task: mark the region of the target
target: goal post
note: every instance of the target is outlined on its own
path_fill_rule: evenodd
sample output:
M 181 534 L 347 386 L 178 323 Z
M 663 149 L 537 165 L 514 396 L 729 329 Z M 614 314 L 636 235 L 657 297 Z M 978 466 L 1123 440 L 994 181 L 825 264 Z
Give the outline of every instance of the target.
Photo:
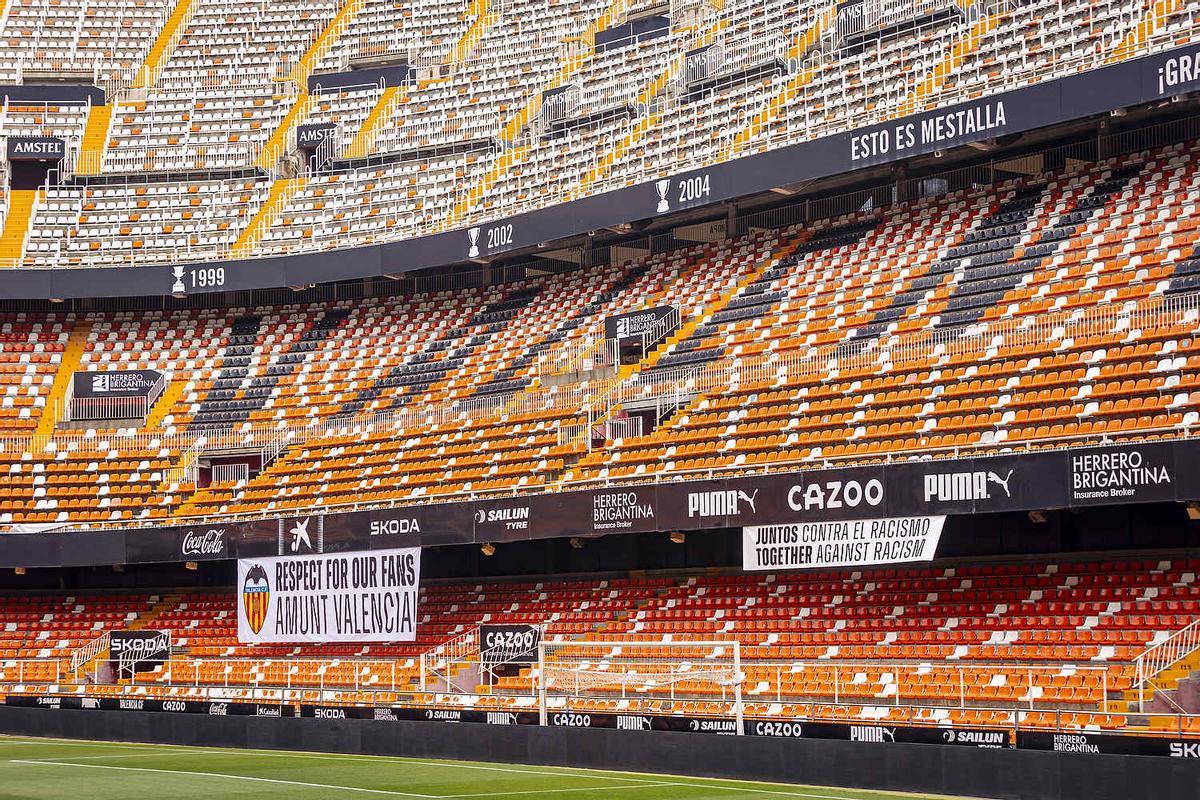
M 736 639 L 716 640 L 671 640 L 623 639 L 581 640 L 542 641 L 538 649 L 537 690 L 541 725 L 548 724 L 548 697 L 625 699 L 646 698 L 665 700 L 721 701 L 733 704 L 738 734 L 743 733 L 742 674 L 740 644 Z

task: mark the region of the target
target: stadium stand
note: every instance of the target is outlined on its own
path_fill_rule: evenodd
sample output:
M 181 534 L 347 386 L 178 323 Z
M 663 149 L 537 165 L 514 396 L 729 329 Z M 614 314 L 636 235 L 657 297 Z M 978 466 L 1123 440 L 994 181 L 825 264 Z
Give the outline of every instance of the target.
M 272 705 L 262 717 L 328 709 L 415 714 L 489 711 L 487 725 L 550 725 L 547 712 L 611 714 L 614 730 L 671 717 L 712 723 L 679 730 L 878 742 L 875 725 L 919 727 L 922 743 L 1022 747 L 1023 734 L 1087 734 L 1123 757 L 1167 741 L 1200 758 L 1200 481 L 1187 469 L 1200 425 L 1200 64 L 1197 4 L 1153 0 L 469 0 L 262 2 L 245 0 L 0 0 L 0 141 L 0 457 L 0 706 L 152 711 L 136 701 L 169 700 Z M 1117 109 L 1081 89 L 1074 119 L 1034 120 L 1013 132 L 858 158 L 850 133 L 1031 87 L 1070 93 L 1091 70 L 1151 81 L 1140 58 L 1187 51 L 1189 77 Z M 414 638 L 305 635 L 255 641 L 240 624 L 289 593 L 287 564 L 269 576 L 259 562 L 390 559 L 395 603 L 416 602 Z M 767 155 L 798 144 L 850 164 L 745 191 L 730 162 L 770 173 Z M 865 529 L 930 547 L 816 560 L 806 550 Z M 534 214 L 521 242 L 479 249 L 481 228 L 565 203 L 571 231 Z M 527 625 L 536 657 L 487 662 L 482 628 Z M 871 473 L 879 502 L 808 505 L 793 498 Z M 1135 455 L 1137 467 L 1097 466 L 1098 477 L 1138 488 L 1076 497 L 1081 449 L 1101 460 Z M 687 523 L 637 517 L 627 529 L 599 524 L 614 496 L 636 517 L 643 493 Z M 709 169 L 742 196 L 675 198 L 671 182 Z M 115 654 L 121 633 L 166 634 L 168 652 L 141 663 Z M 405 615 L 357 605 L 379 582 L 359 572 L 341 622 Z M 7 143 L 44 137 L 63 140 L 62 160 L 14 159 Z M 152 376 L 138 398 L 95 396 L 95 385 L 132 371 Z M 747 732 L 748 720 L 842 726 L 835 735 Z M 631 186 L 645 195 L 617 221 L 601 200 Z M 92 281 L 173 276 L 123 297 Z M 752 563 L 756 537 L 805 556 Z M 352 279 L 334 269 L 360 256 L 371 265 Z M 613 333 L 634 316 L 653 319 L 638 333 Z M 433 266 L 404 252 L 457 253 Z M 185 268 L 222 277 L 185 287 Z M 32 300 L 35 280 L 61 290 Z M 226 269 L 256 277 L 225 284 Z
M 184 0 L 172 10 L 141 7 L 91 62 L 115 87 L 107 104 L 67 113 L 87 117 L 88 131 L 64 130 L 71 155 L 62 166 L 62 176 L 113 176 L 101 184 L 79 179 L 47 187 L 34 199 L 28 246 L 7 249 L 3 257 L 32 266 L 154 263 L 301 252 L 384 242 L 491 219 L 759 151 L 1133 57 L 1187 41 L 1196 20 L 1188 4 L 1159 4 L 1132 16 L 1123 2 L 1083 3 L 1035 2 L 925 3 L 898 27 L 837 36 L 833 4 L 729 3 L 615 43 L 598 36 L 645 17 L 625 4 L 430 3 L 404 12 L 367 1 L 244 8 L 235 4 Z M 416 82 L 319 87 L 347 66 L 394 61 L 415 65 Z M 296 178 L 284 164 L 294 152 L 298 127 L 310 124 L 335 125 L 335 134 L 310 175 Z M 17 14 L 4 21 L 20 62 L 58 64 Z M 684 50 L 719 49 L 702 80 L 684 68 Z M 553 121 L 542 113 L 544 96 L 565 91 L 571 115 Z M 234 16 L 252 20 L 243 36 L 226 36 L 222 25 Z M 148 16 L 159 39 L 136 65 Z M 540 20 L 533 46 L 521 21 L 530 13 Z M 6 119 L 0 136 L 19 135 Z
M 1195 561 L 1105 561 L 768 575 L 701 576 L 464 585 L 438 584 L 422 587 L 420 638 L 405 645 L 239 646 L 233 600 L 225 594 L 187 592 L 172 595 L 82 596 L 51 600 L 6 598 L 2 683 L 8 692 L 27 692 L 68 680 L 70 654 L 107 630 L 153 628 L 172 632 L 173 656 L 165 665 L 110 687 L 80 686 L 80 692 L 136 697 L 200 698 L 245 696 L 249 689 L 289 701 L 391 702 L 402 696 L 418 704 L 482 708 L 531 708 L 529 670 L 460 696 L 423 694 L 420 687 L 420 654 L 483 624 L 546 624 L 548 641 L 589 641 L 735 638 L 742 643 L 747 714 L 770 718 L 805 716 L 932 724 L 1004 724 L 1018 710 L 1022 727 L 1061 724 L 1065 729 L 1100 730 L 1142 724 L 1128 717 L 1134 658 L 1195 618 L 1200 600 Z M 663 705 L 676 713 L 717 713 L 726 709 L 693 687 L 640 685 L 632 695 L 618 686 L 592 685 L 580 709 L 627 710 L 644 701 Z M 36 630 L 21 622 L 39 618 Z
M 80 522 L 246 512 L 530 488 L 772 464 L 864 459 L 893 454 L 1177 434 L 1198 420 L 1188 272 L 1198 237 L 1189 210 L 1200 188 L 1192 144 L 1157 150 L 809 224 L 495 287 L 404 296 L 367 304 L 346 302 L 226 310 L 12 317 L 10 326 L 83 342 L 76 361 L 54 362 L 51 346 L 30 347 L 46 363 L 9 374 L 5 405 L 46 439 L 9 439 L 2 454 L 9 473 L 35 482 L 42 471 L 58 473 L 33 496 L 14 492 L 0 517 L 6 523 Z M 160 369 L 170 381 L 146 428 L 57 430 L 52 419 L 68 375 L 75 370 Z M 602 319 L 635 307 L 677 307 L 681 324 L 635 363 L 576 382 L 556 376 L 602 339 Z M 195 490 L 184 463 L 200 437 L 219 435 L 278 454 L 257 476 Z M 658 402 L 659 424 L 592 449 L 581 431 L 587 421 L 614 420 L 646 401 Z M 102 479 L 112 460 L 124 462 L 128 500 L 79 491 Z M 988 336 L 962 336 L 983 324 Z

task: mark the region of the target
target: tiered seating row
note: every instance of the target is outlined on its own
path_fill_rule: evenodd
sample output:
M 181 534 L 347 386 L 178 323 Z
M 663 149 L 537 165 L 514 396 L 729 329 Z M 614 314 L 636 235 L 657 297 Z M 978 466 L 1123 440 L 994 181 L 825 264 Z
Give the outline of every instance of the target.
M 640 659 L 679 657 L 668 642 L 692 639 L 740 641 L 748 713 L 772 717 L 831 716 L 936 724 L 1057 710 L 1068 712 L 1070 726 L 1113 728 L 1129 722 L 1123 715 L 1106 713 L 1134 683 L 1133 657 L 1191 622 L 1200 611 L 1199 561 L 1102 561 L 943 568 L 879 569 L 758 576 L 654 577 L 606 581 L 558 579 L 518 584 L 428 585 L 421 588 L 418 641 L 409 644 L 244 646 L 237 643 L 235 601 L 230 594 L 191 593 L 160 597 L 5 598 L 0 605 L 10 623 L 0 635 L 0 662 L 10 660 L 0 678 L 7 691 L 17 691 L 14 659 L 58 659 L 106 631 L 134 625 L 172 632 L 172 661 L 107 692 L 175 697 L 217 689 L 302 690 L 325 700 L 334 692 L 351 702 L 382 702 L 419 691 L 419 655 L 484 623 L 545 624 L 553 663 L 618 671 L 619 652 L 573 646 L 572 642 L 640 641 L 658 643 L 663 653 L 638 648 Z M 725 713 L 720 697 L 703 696 L 701 683 L 635 686 L 594 682 L 573 707 L 609 711 L 665 703 L 676 713 Z M 417 695 L 416 702 L 464 704 L 479 708 L 518 708 L 531 702 L 532 674 L 527 670 L 471 695 Z M 25 683 L 52 682 L 56 676 L 25 673 Z

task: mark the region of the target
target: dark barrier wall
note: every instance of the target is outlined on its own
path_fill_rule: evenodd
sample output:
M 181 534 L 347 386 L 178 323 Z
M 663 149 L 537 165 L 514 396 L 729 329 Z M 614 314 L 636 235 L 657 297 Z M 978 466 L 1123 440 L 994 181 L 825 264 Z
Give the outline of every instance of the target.
M 91 85 L 62 83 L 60 84 L 34 84 L 0 85 L 0 94 L 12 102 L 55 103 L 89 103 L 94 106 L 105 105 L 105 94 L 103 89 Z
M 406 64 L 395 64 L 382 67 L 370 67 L 337 73 L 319 73 L 310 75 L 308 79 L 308 91 L 317 93 L 328 91 L 342 90 L 354 87 L 361 88 L 376 86 L 398 86 L 413 79 L 415 72 Z
M 1033 522 L 1023 513 L 981 514 L 949 518 L 937 552 L 938 564 L 949 567 L 957 560 L 977 561 L 983 558 L 1045 556 L 1105 552 L 1108 560 L 1139 558 L 1148 550 L 1157 550 L 1156 558 L 1188 557 L 1200 543 L 1200 522 L 1189 520 L 1182 506 L 1172 503 L 1089 509 L 1081 512 L 1051 512 L 1044 523 Z M 573 547 L 567 539 L 548 539 L 506 544 L 488 558 L 474 545 L 425 548 L 422 554 L 422 576 L 424 580 L 511 579 L 521 576 L 620 574 L 633 570 L 697 571 L 712 568 L 738 568 L 742 562 L 742 537 L 739 528 L 689 533 L 685 542 L 676 544 L 660 533 L 627 534 L 588 541 L 583 548 Z M 176 588 L 207 587 L 229 592 L 236 581 L 236 560 L 204 561 L 192 572 L 181 561 L 125 565 L 120 573 L 107 566 L 30 569 L 23 576 L 0 567 L 0 592 L 56 591 L 61 592 L 160 590 L 165 586 Z
M 1200 782 L 1200 760 L 982 749 L 931 745 L 872 744 L 817 740 L 768 739 L 681 733 L 641 733 L 624 731 L 353 720 L 279 719 L 0 707 L 0 732 L 18 735 L 396 756 L 448 758 L 797 783 L 1021 800 L 1195 800 Z

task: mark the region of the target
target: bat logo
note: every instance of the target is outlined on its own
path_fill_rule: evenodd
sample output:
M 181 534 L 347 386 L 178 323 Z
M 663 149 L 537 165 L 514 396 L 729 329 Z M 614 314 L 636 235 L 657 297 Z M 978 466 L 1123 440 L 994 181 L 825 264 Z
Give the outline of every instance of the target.
M 248 624 L 255 635 L 259 634 L 265 622 L 270 598 L 270 589 L 267 574 L 261 565 L 253 565 L 248 573 L 243 584 L 242 597 Z

